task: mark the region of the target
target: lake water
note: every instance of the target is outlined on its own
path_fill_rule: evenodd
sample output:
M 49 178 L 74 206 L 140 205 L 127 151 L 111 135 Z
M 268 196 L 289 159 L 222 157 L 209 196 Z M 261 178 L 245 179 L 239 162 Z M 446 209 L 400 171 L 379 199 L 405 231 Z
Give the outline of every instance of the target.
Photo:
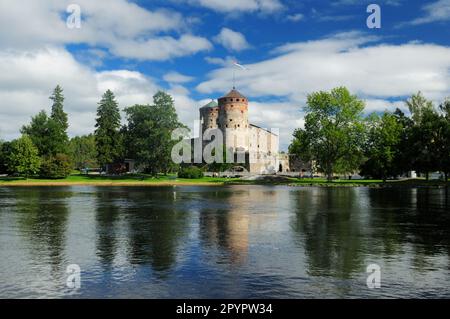
M 431 297 L 450 298 L 450 193 L 444 189 L 317 188 L 276 186 L 172 187 L 80 187 L 0 188 L 0 298 L 354 298 Z M 368 289 L 366 267 L 374 263 L 381 267 L 381 289 Z M 79 264 L 81 283 L 79 290 L 67 288 L 67 265 Z

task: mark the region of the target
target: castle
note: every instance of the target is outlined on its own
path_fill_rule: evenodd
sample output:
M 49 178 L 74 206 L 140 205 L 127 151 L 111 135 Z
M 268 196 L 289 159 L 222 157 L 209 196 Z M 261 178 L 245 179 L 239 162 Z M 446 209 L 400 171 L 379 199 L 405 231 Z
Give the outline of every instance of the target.
M 218 103 L 214 100 L 200 108 L 200 132 L 203 137 L 208 130 L 220 130 L 223 136 L 224 144 L 227 150 L 231 150 L 235 153 L 245 154 L 245 159 L 243 163 L 236 164 L 250 173 L 259 174 L 272 174 L 278 172 L 289 172 L 289 160 L 287 155 L 279 153 L 279 136 L 273 132 L 249 123 L 248 114 L 248 99 L 234 88 L 229 93 L 218 99 Z M 207 141 L 203 141 L 203 148 L 207 143 Z

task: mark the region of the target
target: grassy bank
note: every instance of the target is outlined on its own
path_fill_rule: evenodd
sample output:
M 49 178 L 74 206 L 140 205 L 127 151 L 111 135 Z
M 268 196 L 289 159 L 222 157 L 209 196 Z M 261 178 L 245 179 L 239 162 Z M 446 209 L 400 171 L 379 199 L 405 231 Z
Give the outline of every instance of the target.
M 135 175 L 119 176 L 115 177 L 111 176 L 87 175 L 74 174 L 64 179 L 58 179 L 56 180 L 48 179 L 13 177 L 6 177 L 0 178 L 0 186 L 63 186 L 80 185 L 103 186 L 148 186 L 193 185 L 222 185 L 226 182 L 230 182 L 238 179 L 213 178 L 209 177 L 204 177 L 200 179 L 180 179 L 173 175 L 161 175 L 157 177 L 153 177 L 148 175 Z
M 303 179 L 287 177 L 278 177 L 268 176 L 260 179 L 252 180 L 236 178 L 221 178 L 205 177 L 197 179 L 182 179 L 178 178 L 174 175 L 161 175 L 157 177 L 153 177 L 148 175 L 131 175 L 114 177 L 108 176 L 74 174 L 65 179 L 55 180 L 31 178 L 26 179 L 22 178 L 6 177 L 0 178 L 0 186 L 65 186 L 80 185 L 103 186 L 155 186 L 196 185 L 203 186 L 226 185 L 276 185 L 328 187 L 439 187 L 450 186 L 442 181 L 427 181 L 423 179 L 414 179 L 384 182 L 380 180 L 336 180 L 330 183 L 324 179 Z

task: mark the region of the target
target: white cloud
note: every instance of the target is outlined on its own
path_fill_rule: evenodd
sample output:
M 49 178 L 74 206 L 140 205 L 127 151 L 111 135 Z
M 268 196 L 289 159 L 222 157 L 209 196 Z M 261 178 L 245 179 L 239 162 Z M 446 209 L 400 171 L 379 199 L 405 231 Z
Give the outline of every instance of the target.
M 151 103 L 153 94 L 160 89 L 153 79 L 148 77 L 137 71 L 118 70 L 98 72 L 77 62 L 72 55 L 63 48 L 51 47 L 45 49 L 30 51 L 0 51 L 0 138 L 11 139 L 18 136 L 22 125 L 29 123 L 31 117 L 43 109 L 50 112 L 51 102 L 48 98 L 56 84 L 60 84 L 64 88 L 65 102 L 65 109 L 69 116 L 70 127 L 69 132 L 70 136 L 94 132 L 94 128 L 97 104 L 104 92 L 108 89 L 113 90 L 121 108 L 138 103 L 146 104 Z M 192 121 L 197 110 L 195 101 L 189 99 L 186 92 L 175 86 L 173 91 L 177 100 L 180 114 L 184 115 L 183 121 Z
M 133 58 L 144 60 L 165 60 L 176 57 L 193 54 L 201 51 L 208 50 L 212 47 L 210 42 L 205 38 L 185 33 L 176 37 L 163 33 L 174 32 L 180 33 L 187 28 L 189 23 L 178 13 L 166 10 L 148 10 L 126 0 L 111 0 L 107 2 L 98 1 L 80 0 L 76 2 L 81 8 L 81 14 L 82 20 L 80 29 L 71 29 L 67 28 L 64 16 L 67 7 L 72 1 L 43 0 L 39 1 L 29 0 L 18 1 L 10 0 L 3 0 L 0 4 L 0 29 L 9 31 L 0 33 L 0 48 L 28 49 L 39 48 L 44 44 L 51 45 L 60 45 L 70 43 L 83 43 L 94 47 L 107 48 L 111 53 L 120 57 Z
M 425 14 L 424 16 L 416 19 L 407 24 L 413 25 L 417 25 L 435 22 L 450 21 L 450 0 L 440 0 L 435 2 L 428 4 L 423 7 Z
M 205 57 L 205 61 L 210 64 L 214 65 L 225 66 L 231 66 L 234 60 L 235 62 L 236 58 L 231 56 L 227 56 L 226 58 L 212 57 Z
M 220 44 L 228 50 L 233 51 L 241 51 L 249 48 L 249 45 L 245 37 L 242 33 L 234 31 L 228 28 L 222 28 L 220 33 L 214 38 L 215 41 Z
M 175 71 L 173 71 L 164 75 L 164 80 L 169 83 L 186 83 L 190 82 L 194 80 L 194 77 L 189 76 L 181 74 Z
M 401 45 L 378 44 L 368 46 L 369 42 L 375 39 L 356 33 L 347 33 L 315 41 L 295 43 L 282 46 L 273 51 L 276 55 L 271 59 L 248 65 L 249 70 L 241 72 L 237 84 L 249 95 L 258 97 L 269 96 L 287 97 L 295 101 L 302 100 L 307 93 L 318 90 L 325 90 L 344 85 L 352 91 L 365 97 L 395 97 L 408 95 L 419 90 L 433 98 L 441 98 L 448 93 L 450 86 L 450 48 L 431 44 L 409 43 Z M 209 74 L 210 79 L 202 83 L 197 87 L 200 92 L 207 93 L 221 91 L 232 82 L 232 76 L 227 68 L 219 68 Z
M 156 60 L 161 61 L 173 58 L 191 55 L 200 51 L 207 51 L 212 49 L 212 45 L 207 39 L 191 35 L 182 35 L 179 39 L 175 39 L 169 36 L 159 37 L 140 42 L 132 40 L 115 43 L 111 50 L 112 53 L 118 56 L 138 59 L 139 60 Z
M 187 2 L 207 8 L 216 11 L 226 13 L 259 12 L 264 13 L 270 13 L 282 10 L 284 7 L 279 0 L 184 0 Z
M 388 110 L 393 112 L 397 107 L 407 112 L 403 102 L 404 98 L 420 90 L 429 98 L 435 101 L 441 101 L 450 93 L 450 47 L 432 44 L 414 43 L 407 43 L 400 45 L 372 43 L 378 39 L 359 33 L 352 32 L 329 37 L 321 40 L 286 44 L 274 50 L 272 58 L 248 65 L 248 70 L 240 72 L 236 83 L 239 90 L 250 99 L 250 121 L 265 127 L 280 127 L 281 145 L 285 149 L 290 141 L 292 132 L 296 128 L 303 122 L 302 108 L 305 106 L 307 94 L 320 90 L 329 90 L 338 86 L 347 86 L 350 91 L 366 101 L 366 114 Z M 200 92 L 209 94 L 224 93 L 224 88 L 229 88 L 233 82 L 229 67 L 224 66 L 213 71 L 208 75 L 209 79 L 199 84 L 197 88 Z M 264 102 L 268 99 L 282 102 Z M 255 100 L 263 101 L 256 103 Z

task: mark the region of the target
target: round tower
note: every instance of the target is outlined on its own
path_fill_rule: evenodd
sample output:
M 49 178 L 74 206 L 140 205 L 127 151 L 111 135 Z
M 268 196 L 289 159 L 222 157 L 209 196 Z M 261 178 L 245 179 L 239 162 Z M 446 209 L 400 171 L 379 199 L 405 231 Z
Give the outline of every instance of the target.
M 248 120 L 248 99 L 236 90 L 233 88 L 229 93 L 218 100 L 219 110 L 219 128 L 224 132 L 224 142 L 227 148 L 233 148 L 233 150 L 248 150 L 248 129 L 249 125 Z
M 201 132 L 203 134 L 208 129 L 213 129 L 218 128 L 219 122 L 219 108 L 217 103 L 214 100 L 212 101 L 201 108 L 200 109 Z

